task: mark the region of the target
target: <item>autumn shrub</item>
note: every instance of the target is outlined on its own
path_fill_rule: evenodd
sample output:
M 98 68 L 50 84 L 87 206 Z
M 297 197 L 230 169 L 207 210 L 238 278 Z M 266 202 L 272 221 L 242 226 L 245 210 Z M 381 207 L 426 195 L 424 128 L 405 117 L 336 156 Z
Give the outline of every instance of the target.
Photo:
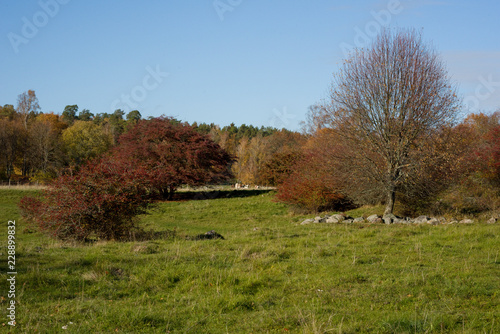
M 415 215 L 422 214 L 440 214 L 473 215 L 500 209 L 500 127 L 499 123 L 500 113 L 496 112 L 489 116 L 482 114 L 471 114 L 460 124 L 447 131 L 443 130 L 422 157 L 439 154 L 441 159 L 431 159 L 436 163 L 430 164 L 413 178 L 411 191 L 405 190 L 400 198 L 406 213 Z
M 500 187 L 500 124 L 497 125 L 488 130 L 479 140 L 474 152 L 477 169 L 483 179 L 489 183 L 492 187 Z M 500 118 L 500 111 L 497 116 Z
M 277 194 L 276 199 L 281 202 L 287 203 L 296 208 L 304 210 L 308 212 L 335 211 L 344 211 L 351 206 L 351 203 L 345 199 L 345 197 L 321 182 L 320 180 L 307 178 L 302 175 L 295 175 L 295 177 L 287 180 L 279 186 L 279 191 Z
M 470 153 L 470 145 L 473 141 L 472 133 L 466 129 L 459 126 L 443 128 L 433 135 L 429 137 L 418 140 L 419 148 L 418 155 L 420 161 L 417 169 L 411 173 L 412 177 L 402 186 L 398 188 L 398 196 L 401 206 L 400 208 L 405 215 L 414 216 L 425 214 L 441 215 L 447 213 L 449 210 L 442 200 L 443 194 L 445 192 L 459 182 L 464 173 L 469 173 L 471 167 L 468 161 L 468 156 Z
M 343 178 L 339 172 L 336 155 L 339 147 L 337 139 L 331 131 L 324 129 L 315 133 L 302 147 L 300 152 L 296 152 L 283 156 L 278 156 L 274 158 L 283 158 L 281 162 L 276 161 L 270 166 L 275 170 L 274 174 L 282 176 L 277 179 L 281 182 L 278 186 L 277 200 L 289 204 L 293 207 L 312 212 L 327 211 L 344 211 L 353 207 L 353 202 L 341 189 Z
M 290 173 L 278 187 L 278 191 L 275 200 L 286 203 L 296 208 L 310 212 L 331 211 L 344 211 L 353 207 L 353 203 L 344 195 L 339 191 L 338 184 L 334 174 L 331 170 L 326 169 L 320 162 L 325 157 L 321 156 L 317 156 L 308 151 L 292 168 L 293 172 Z
M 24 197 L 19 204 L 23 218 L 41 230 L 61 239 L 73 239 L 81 241 L 92 236 L 108 240 L 113 239 L 117 240 L 127 238 L 129 234 L 135 227 L 135 217 L 139 214 L 145 213 L 147 208 L 151 204 L 150 189 L 145 173 L 132 162 L 126 164 L 110 160 L 102 159 L 85 164 L 75 176 L 67 175 L 63 176 L 54 181 L 40 198 Z
M 462 215 L 473 215 L 491 211 L 496 211 L 500 209 L 500 189 L 497 187 L 493 187 L 480 177 L 471 175 L 465 179 L 459 184 L 454 185 L 442 193 L 440 199 L 437 204 L 440 211 L 443 213 L 447 212 Z
M 469 127 L 473 134 L 473 140 L 469 145 L 468 149 L 465 156 L 466 160 L 465 167 L 458 181 L 450 186 L 442 195 L 442 205 L 450 209 L 455 212 L 465 214 L 477 214 L 483 212 L 500 210 L 500 113 L 497 112 L 489 116 L 483 114 L 471 115 L 465 120 L 464 125 Z
M 272 154 L 269 160 L 265 162 L 263 166 L 260 171 L 260 178 L 261 184 L 271 186 L 276 186 L 281 184 L 292 174 L 294 165 L 302 158 L 302 152 L 299 150 L 290 150 L 285 152 L 276 152 Z

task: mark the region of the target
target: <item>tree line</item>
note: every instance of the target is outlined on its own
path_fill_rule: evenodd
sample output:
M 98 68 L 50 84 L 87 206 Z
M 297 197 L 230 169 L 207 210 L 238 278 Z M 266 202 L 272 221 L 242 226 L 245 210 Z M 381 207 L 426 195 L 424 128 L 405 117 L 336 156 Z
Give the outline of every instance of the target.
M 45 183 L 67 172 L 71 172 L 83 163 L 100 155 L 107 151 L 116 144 L 117 138 L 141 118 L 140 111 L 134 110 L 126 114 L 120 109 L 111 114 L 105 113 L 94 115 L 87 109 L 78 110 L 78 105 L 67 105 L 60 115 L 53 112 L 42 113 L 34 90 L 29 90 L 19 95 L 16 107 L 10 104 L 0 107 L 0 180 L 28 180 Z
M 116 145 L 120 136 L 126 133 L 142 119 L 141 113 L 136 109 L 127 113 L 119 109 L 112 113 L 102 113 L 94 114 L 88 109 L 79 109 L 78 105 L 67 105 L 61 114 L 42 112 L 35 91 L 29 90 L 19 95 L 16 107 L 7 104 L 0 108 L 0 180 L 19 180 L 46 183 L 66 173 L 73 173 L 83 164 L 107 152 Z M 229 166 L 235 176 L 232 181 L 248 184 L 274 184 L 262 169 L 266 162 L 275 152 L 285 151 L 301 142 L 304 136 L 296 132 L 264 126 L 259 127 L 243 124 L 238 126 L 233 123 L 227 126 L 195 122 L 191 125 L 195 131 L 208 136 L 236 159 Z

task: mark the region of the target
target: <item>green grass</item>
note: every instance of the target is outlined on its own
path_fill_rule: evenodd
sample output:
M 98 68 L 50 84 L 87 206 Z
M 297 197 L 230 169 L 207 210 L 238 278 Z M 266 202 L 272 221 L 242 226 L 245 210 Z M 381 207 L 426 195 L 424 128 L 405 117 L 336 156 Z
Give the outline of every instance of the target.
M 148 215 L 141 217 L 141 225 L 159 231 L 176 230 L 176 237 L 138 242 L 100 242 L 90 245 L 63 244 L 36 233 L 30 233 L 19 219 L 16 202 L 30 191 L 0 190 L 0 244 L 2 248 L 2 273 L 6 272 L 6 226 L 8 220 L 17 219 L 17 320 L 16 333 L 59 333 L 63 332 L 76 333 L 305 333 L 500 333 L 500 258 L 499 225 L 482 224 L 429 226 L 312 224 L 303 226 L 298 225 L 306 216 L 291 215 L 285 206 L 272 201 L 273 192 L 251 192 L 252 196 L 162 203 Z M 3 329 L 8 330 L 6 314 L 7 301 L 6 282 L 2 277 L 0 287 Z M 225 240 L 187 240 L 185 236 L 194 236 L 214 229 L 224 236 Z

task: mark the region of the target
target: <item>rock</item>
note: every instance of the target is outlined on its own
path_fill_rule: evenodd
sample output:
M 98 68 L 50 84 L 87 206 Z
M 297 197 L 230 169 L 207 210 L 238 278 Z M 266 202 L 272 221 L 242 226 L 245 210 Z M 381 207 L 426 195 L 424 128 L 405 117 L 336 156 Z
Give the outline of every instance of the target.
M 344 215 L 340 214 L 334 214 L 336 215 L 332 215 L 331 218 L 337 219 L 339 222 L 343 221 L 346 217 Z
M 416 224 L 427 223 L 427 222 L 430 218 L 426 216 L 420 216 L 416 218 L 415 217 L 414 221 Z
M 392 214 L 384 214 L 382 218 L 385 224 L 391 224 L 396 219 L 400 219 L 400 217 L 398 217 L 391 213 Z
M 197 235 L 194 239 L 196 240 L 215 239 L 220 239 L 224 240 L 225 238 L 221 235 L 213 230 L 210 231 L 205 233 L 206 234 L 201 234 Z
M 300 223 L 300 225 L 304 225 L 313 223 L 315 220 L 313 219 L 308 219 L 304 220 L 304 221 Z
M 493 217 L 487 221 L 487 224 L 493 224 L 497 223 L 498 219 L 498 218 Z
M 400 218 L 396 218 L 392 220 L 392 223 L 395 224 L 408 224 L 409 222 L 409 220 L 404 219 Z
M 326 223 L 331 223 L 335 224 L 340 222 L 340 220 L 339 220 L 334 217 L 330 217 L 326 219 Z
M 438 219 L 436 218 L 432 218 L 428 220 L 427 223 L 427 224 L 434 225 L 439 225 L 440 223 Z
M 397 224 L 421 224 L 425 223 L 430 225 L 453 224 L 459 223 L 466 224 L 473 223 L 473 220 L 469 219 L 460 220 L 460 222 L 454 219 L 448 223 L 445 217 L 431 217 L 423 215 L 413 219 L 406 217 L 399 217 L 393 214 L 387 214 L 381 217 L 375 214 L 369 216 L 365 219 L 362 217 L 357 217 L 355 218 L 347 216 L 344 214 L 332 214 L 334 215 L 317 216 L 313 219 L 306 219 L 299 225 L 304 225 L 314 223 L 324 223 L 335 224 L 343 222 L 348 224 L 355 223 L 374 223 Z M 497 223 L 500 219 L 500 217 L 493 216 L 488 222 L 490 224 Z
M 396 216 L 392 214 L 384 214 L 382 217 L 383 222 L 386 224 L 391 224 L 394 218 L 396 218 Z

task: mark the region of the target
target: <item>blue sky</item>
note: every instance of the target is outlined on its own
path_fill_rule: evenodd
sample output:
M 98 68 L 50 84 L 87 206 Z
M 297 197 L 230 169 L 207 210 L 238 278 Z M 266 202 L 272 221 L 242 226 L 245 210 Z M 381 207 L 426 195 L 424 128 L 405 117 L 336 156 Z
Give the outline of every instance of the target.
M 441 55 L 469 110 L 490 112 L 500 107 L 500 2 L 495 0 L 459 1 L 407 0 L 362 1 L 234 0 L 152 0 L 148 1 L 116 0 L 51 0 L 29 1 L 0 0 L 0 40 L 1 58 L 0 105 L 15 104 L 19 94 L 30 89 L 36 91 L 42 111 L 61 113 L 66 105 L 76 104 L 94 113 L 113 112 L 117 107 L 129 111 L 137 108 L 144 117 L 166 114 L 190 122 L 196 121 L 226 125 L 232 123 L 284 127 L 296 130 L 304 119 L 309 106 L 326 97 L 335 72 L 345 56 L 344 49 L 367 46 L 377 30 L 384 26 L 423 29 L 424 40 L 431 42 Z

